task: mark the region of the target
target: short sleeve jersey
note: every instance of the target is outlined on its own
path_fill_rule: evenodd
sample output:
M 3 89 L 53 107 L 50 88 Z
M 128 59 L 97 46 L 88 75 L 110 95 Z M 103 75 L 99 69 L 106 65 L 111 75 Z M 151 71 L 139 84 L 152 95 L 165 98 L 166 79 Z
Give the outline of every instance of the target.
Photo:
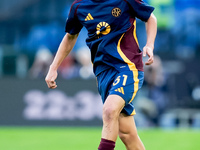
M 73 35 L 79 33 L 83 26 L 88 30 L 88 37 L 86 40 L 86 42 L 91 51 L 91 58 L 93 65 L 93 69 L 96 76 L 103 71 L 111 67 L 116 68 L 119 72 L 125 70 L 136 70 L 143 71 L 142 53 L 139 48 L 138 41 L 136 35 L 136 17 L 146 22 L 149 18 L 154 9 L 154 8 L 148 5 L 141 0 L 76 0 L 72 5 L 66 24 L 66 32 Z

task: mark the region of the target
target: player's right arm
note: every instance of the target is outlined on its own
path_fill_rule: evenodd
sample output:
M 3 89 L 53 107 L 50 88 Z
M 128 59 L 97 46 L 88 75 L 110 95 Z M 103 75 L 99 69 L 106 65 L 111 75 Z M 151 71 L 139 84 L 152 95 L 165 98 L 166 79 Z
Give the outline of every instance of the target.
M 58 68 L 65 58 L 66 58 L 73 48 L 77 40 L 78 34 L 72 35 L 68 33 L 66 33 L 66 34 L 63 38 L 61 42 L 55 57 L 51 65 L 50 66 L 48 73 L 45 79 L 46 82 L 48 87 L 52 89 L 54 89 L 58 86 L 57 85 L 55 81 L 57 77 L 57 70 Z

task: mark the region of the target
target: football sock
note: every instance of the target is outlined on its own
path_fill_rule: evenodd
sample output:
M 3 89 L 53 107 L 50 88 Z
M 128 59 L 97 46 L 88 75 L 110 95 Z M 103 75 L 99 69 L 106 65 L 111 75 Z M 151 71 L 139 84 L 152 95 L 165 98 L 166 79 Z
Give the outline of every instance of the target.
M 98 148 L 98 150 L 114 150 L 115 146 L 115 142 L 113 141 L 101 138 L 101 140 L 100 144 Z

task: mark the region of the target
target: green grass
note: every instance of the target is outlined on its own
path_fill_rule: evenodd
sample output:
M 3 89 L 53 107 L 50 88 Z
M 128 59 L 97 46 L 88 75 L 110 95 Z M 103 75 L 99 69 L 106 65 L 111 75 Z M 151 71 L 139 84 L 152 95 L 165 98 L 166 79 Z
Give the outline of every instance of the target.
M 97 150 L 98 144 L 99 146 L 101 132 L 101 128 L 61 128 L 57 127 L 51 128 L 37 128 L 29 127 L 31 128 L 7 127 L 0 127 L 0 150 Z M 171 130 L 149 129 L 143 129 L 145 130 L 140 129 L 139 134 L 147 150 L 200 150 L 200 131 L 196 130 Z M 125 148 L 121 141 L 118 138 L 116 146 L 116 150 L 125 150 Z

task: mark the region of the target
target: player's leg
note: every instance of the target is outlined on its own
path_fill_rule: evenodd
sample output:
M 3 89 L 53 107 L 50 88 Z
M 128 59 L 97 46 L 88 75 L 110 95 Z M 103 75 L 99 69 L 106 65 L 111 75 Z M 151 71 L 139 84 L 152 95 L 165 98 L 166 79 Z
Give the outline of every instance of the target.
M 114 141 L 116 141 L 118 134 L 119 128 L 118 124 L 119 120 L 119 116 L 121 111 L 125 104 L 125 102 L 120 96 L 116 95 L 109 95 L 107 99 L 104 104 L 103 109 L 103 125 L 102 138 L 108 139 Z
M 145 150 L 145 148 L 137 133 L 137 131 L 135 123 L 133 116 L 128 116 L 123 113 L 121 113 L 119 117 L 119 136 L 121 140 L 122 140 L 125 145 L 127 150 Z
M 115 144 L 115 142 L 118 136 L 119 128 L 119 117 L 120 113 L 123 108 L 125 104 L 125 102 L 120 96 L 116 95 L 109 95 L 106 100 L 103 106 L 103 125 L 102 134 L 102 138 L 101 142 L 99 146 L 99 150 L 114 150 Z

